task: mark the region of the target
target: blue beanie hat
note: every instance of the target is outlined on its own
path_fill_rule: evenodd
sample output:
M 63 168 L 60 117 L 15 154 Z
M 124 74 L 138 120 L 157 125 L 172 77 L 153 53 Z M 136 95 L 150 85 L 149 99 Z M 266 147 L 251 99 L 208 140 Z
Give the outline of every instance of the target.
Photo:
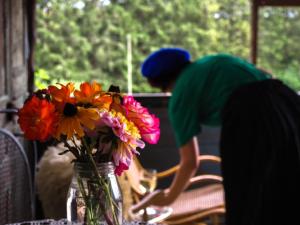
M 190 54 L 187 50 L 179 48 L 162 48 L 157 51 L 156 51 L 149 55 L 143 63 L 141 68 L 141 72 L 143 76 L 149 78 L 153 78 L 158 77 L 162 75 L 165 75 L 176 72 L 179 70 L 190 61 Z

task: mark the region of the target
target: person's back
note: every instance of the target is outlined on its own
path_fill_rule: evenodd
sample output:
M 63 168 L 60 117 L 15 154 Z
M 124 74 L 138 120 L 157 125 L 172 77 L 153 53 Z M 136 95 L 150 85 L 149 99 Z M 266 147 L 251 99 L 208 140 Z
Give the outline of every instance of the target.
M 300 150 L 300 100 L 298 95 L 279 81 L 273 80 L 269 81 L 264 81 L 257 85 L 250 84 L 240 89 L 236 90 L 227 103 L 224 109 L 222 117 L 224 122 L 222 129 L 221 146 L 222 170 L 224 181 L 226 208 L 226 217 L 227 225 L 235 225 L 298 224 L 298 207 L 292 206 L 297 205 L 300 199 L 300 162 L 299 158 Z
M 245 84 L 270 78 L 269 75 L 258 69 L 248 62 L 237 57 L 224 54 L 217 54 L 200 58 L 189 65 L 181 72 L 175 84 L 169 106 L 169 115 L 171 122 L 174 127 L 177 142 L 179 146 L 194 135 L 201 131 L 201 125 L 216 126 L 221 126 L 221 120 L 220 113 L 228 98 L 235 89 Z

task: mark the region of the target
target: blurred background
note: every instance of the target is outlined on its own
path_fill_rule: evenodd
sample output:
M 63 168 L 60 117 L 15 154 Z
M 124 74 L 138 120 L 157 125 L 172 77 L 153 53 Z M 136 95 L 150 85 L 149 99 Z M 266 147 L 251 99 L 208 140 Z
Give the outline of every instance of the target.
M 147 145 L 145 149 L 141 150 L 140 160 L 146 168 L 155 168 L 159 171 L 169 168 L 177 163 L 179 158 L 174 139 L 173 133 L 167 115 L 167 106 L 170 95 L 161 93 L 156 89 L 150 87 L 141 75 L 140 70 L 141 63 L 150 52 L 162 47 L 183 47 L 190 51 L 193 59 L 209 54 L 222 53 L 233 54 L 251 62 L 251 1 L 247 0 L 92 0 L 37 0 L 36 11 L 35 88 L 42 88 L 55 83 L 64 83 L 70 81 L 77 83 L 94 80 L 102 83 L 105 90 L 112 84 L 120 86 L 122 92 L 133 93 L 137 99 L 161 120 L 161 138 L 158 145 Z M 276 77 L 282 80 L 296 90 L 300 90 L 300 7 L 260 7 L 258 11 L 257 57 L 256 62 L 258 66 L 270 72 Z M 219 128 L 204 128 L 201 140 L 201 154 L 213 154 L 218 155 Z M 165 181 L 158 187 L 167 187 L 171 179 Z M 219 172 L 219 168 L 212 169 Z
M 152 51 L 162 47 L 178 46 L 188 49 L 195 59 L 204 55 L 218 53 L 230 53 L 250 61 L 251 17 L 251 0 L 245 0 L 94 0 L 37 0 L 36 11 L 36 32 L 35 65 L 36 69 L 35 82 L 37 88 L 53 83 L 68 81 L 80 82 L 86 80 L 96 80 L 102 83 L 107 89 L 110 83 L 118 84 L 123 92 L 157 92 L 157 90 L 150 88 L 140 74 L 140 65 L 144 58 Z M 272 72 L 274 76 L 280 78 L 295 89 L 300 90 L 300 7 L 260 7 L 259 12 L 257 65 Z

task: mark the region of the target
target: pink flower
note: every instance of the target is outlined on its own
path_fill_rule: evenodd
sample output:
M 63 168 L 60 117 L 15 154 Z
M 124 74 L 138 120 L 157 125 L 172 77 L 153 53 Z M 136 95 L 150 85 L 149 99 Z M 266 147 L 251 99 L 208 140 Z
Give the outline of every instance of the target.
M 116 166 L 115 171 L 114 170 L 115 174 L 117 174 L 119 177 L 123 172 L 123 171 L 128 169 L 129 168 L 128 165 L 124 164 L 125 163 L 120 162 L 118 166 Z
M 126 117 L 134 123 L 138 128 L 142 137 L 142 139 L 150 144 L 155 144 L 158 142 L 160 135 L 160 127 L 159 129 L 160 122 L 158 118 L 154 115 L 149 114 L 148 110 L 144 107 L 131 96 L 124 96 L 123 99 L 123 104 L 126 111 Z
M 118 167 L 117 171 L 121 172 L 128 169 L 131 163 L 133 154 L 134 155 L 139 154 L 139 152 L 135 149 L 138 147 L 143 148 L 144 146 L 144 142 L 140 140 L 138 140 L 134 141 L 133 138 L 130 142 L 126 143 L 119 140 L 117 145 L 118 145 L 117 149 L 114 149 L 112 155 L 113 160 L 116 167 L 117 169 Z
M 130 145 L 127 144 L 123 142 L 119 141 L 118 146 L 118 148 L 113 151 L 113 160 L 116 168 L 114 173 L 120 176 L 124 170 L 127 170 L 131 164 L 132 156 L 134 153 L 138 154 L 138 152 L 134 149 L 136 148 L 131 148 Z
M 132 154 L 138 154 L 137 148 L 144 148 L 145 144 L 141 139 L 138 128 L 134 124 L 133 122 L 128 120 L 123 114 L 114 112 L 102 111 L 100 114 L 100 120 L 97 122 L 96 131 L 101 133 L 100 144 L 101 148 L 101 152 L 106 153 L 112 150 L 112 158 L 116 167 L 115 174 L 120 175 L 123 171 L 128 169 L 132 159 Z M 112 132 L 115 138 L 115 144 L 113 149 L 112 146 L 112 141 L 106 143 L 101 140 L 107 139 L 107 135 L 111 135 Z

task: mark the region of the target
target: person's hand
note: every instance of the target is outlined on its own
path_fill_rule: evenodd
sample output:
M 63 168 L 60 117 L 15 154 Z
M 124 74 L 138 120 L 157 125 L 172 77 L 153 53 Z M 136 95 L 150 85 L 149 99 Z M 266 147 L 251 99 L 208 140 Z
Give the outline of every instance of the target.
M 147 206 L 152 205 L 161 206 L 165 206 L 171 203 L 169 200 L 168 195 L 168 191 L 166 190 L 157 190 L 153 192 L 144 197 L 139 203 L 133 206 L 132 206 L 131 210 L 133 213 L 137 213 L 140 210 L 147 207 Z

